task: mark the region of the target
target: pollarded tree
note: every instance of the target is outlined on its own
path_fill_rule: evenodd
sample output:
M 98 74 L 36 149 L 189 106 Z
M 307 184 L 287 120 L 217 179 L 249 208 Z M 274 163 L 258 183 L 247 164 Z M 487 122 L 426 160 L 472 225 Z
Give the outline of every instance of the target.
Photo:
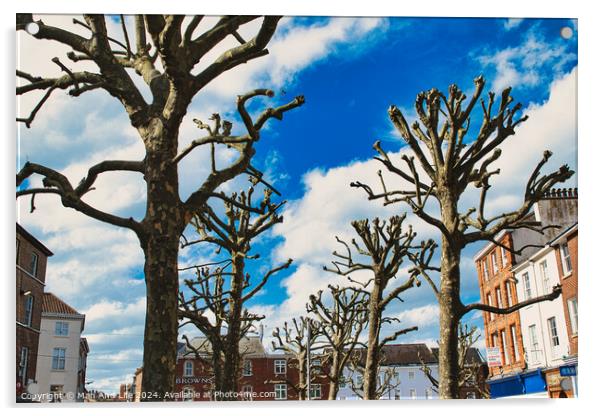
M 371 226 L 368 220 L 355 221 L 351 223 L 361 240 L 361 246 L 354 238 L 351 242 L 360 259 L 354 258 L 350 245 L 337 237 L 337 241 L 344 246 L 346 252 L 342 254 L 335 251 L 333 255 L 338 259 L 332 262 L 334 268 L 323 267 L 325 270 L 345 276 L 356 285 L 350 288 L 365 294 L 368 298 L 367 302 L 368 330 L 363 368 L 363 398 L 372 400 L 377 399 L 379 365 L 382 359 L 381 351 L 384 345 L 396 339 L 401 335 L 419 329 L 415 326 L 397 330 L 389 336 L 381 337 L 383 325 L 399 320 L 385 316 L 385 310 L 392 301 L 401 300 L 400 295 L 408 289 L 420 285 L 419 274 L 428 269 L 435 246 L 433 241 L 415 243 L 416 234 L 410 226 L 406 232 L 401 228 L 406 216 L 392 216 L 387 223 L 376 218 Z M 412 265 L 408 270 L 409 277 L 403 283 L 398 283 L 397 276 L 406 260 Z M 359 271 L 370 272 L 370 278 L 362 282 L 352 279 L 350 275 Z
M 91 167 L 80 183 L 74 186 L 60 171 L 34 163 L 26 163 L 16 177 L 17 187 L 33 175 L 42 175 L 44 187 L 16 191 L 18 196 L 44 194 L 58 194 L 63 205 L 100 221 L 132 230 L 138 238 L 145 257 L 144 269 L 147 293 L 142 387 L 145 392 L 153 392 L 148 400 L 161 400 L 174 390 L 178 324 L 177 315 L 178 293 L 178 246 L 180 236 L 194 214 L 205 207 L 208 199 L 216 194 L 220 185 L 246 171 L 255 172 L 250 164 L 262 128 L 270 118 L 282 119 L 284 113 L 303 104 L 303 96 L 277 108 L 268 108 L 253 120 L 246 108 L 247 102 L 255 96 L 274 96 L 270 90 L 258 89 L 237 98 L 237 109 L 247 132 L 241 135 L 231 135 L 231 123 L 222 123 L 216 118 L 214 127 L 199 124 L 209 132 L 205 137 L 194 140 L 178 154 L 178 134 L 183 119 L 192 100 L 204 87 L 221 74 L 251 60 L 268 54 L 266 47 L 275 31 L 280 17 L 265 16 L 255 36 L 245 41 L 236 30 L 243 25 L 259 18 L 259 16 L 225 16 L 203 34 L 196 31 L 204 16 L 195 16 L 188 20 L 179 15 L 135 15 L 135 34 L 131 43 L 123 15 L 121 19 L 124 42 L 118 41 L 108 33 L 105 15 L 84 15 L 84 21 L 74 19 L 74 23 L 85 27 L 91 33 L 86 38 L 69 30 L 44 24 L 41 20 L 34 21 L 33 14 L 19 14 L 17 18 L 17 30 L 28 30 L 34 38 L 55 41 L 72 49 L 66 56 L 73 62 L 90 61 L 98 68 L 97 72 L 69 69 L 57 56 L 53 60 L 65 74 L 57 78 L 50 78 L 17 70 L 17 76 L 24 84 L 16 87 L 17 96 L 40 90 L 45 94 L 28 116 L 17 120 L 30 127 L 36 115 L 53 92 L 66 89 L 74 98 L 91 90 L 104 90 L 120 102 L 144 144 L 145 156 L 139 161 L 106 160 Z M 88 203 L 85 197 L 100 174 L 117 171 L 140 172 L 146 184 L 146 211 L 143 219 L 139 221 L 99 210 Z M 193 149 L 201 146 L 210 147 L 213 152 L 219 146 L 227 146 L 238 151 L 238 158 L 228 166 L 219 168 L 212 164 L 209 174 L 186 200 L 180 199 L 178 165 Z M 200 69 L 194 67 L 224 40 L 232 35 L 241 44 L 226 50 L 212 62 Z M 133 70 L 149 86 L 153 102 L 146 102 L 128 70 Z
M 367 296 L 364 292 L 347 287 L 341 288 L 329 285 L 328 298 L 323 299 L 323 290 L 318 291 L 317 295 L 311 295 L 307 308 L 314 318 L 319 323 L 318 332 L 325 340 L 325 345 L 323 353 L 323 366 L 328 368 L 327 377 L 329 381 L 329 387 L 328 400 L 336 400 L 341 381 L 356 347 L 360 345 L 359 338 L 366 326 L 367 320 Z
M 303 316 L 298 318 L 292 318 L 291 323 L 285 321 L 282 327 L 276 327 L 271 335 L 275 338 L 272 342 L 272 349 L 275 351 L 280 351 L 287 355 L 293 357 L 290 361 L 287 356 L 287 366 L 295 369 L 299 379 L 295 380 L 287 376 L 286 382 L 295 392 L 298 396 L 298 400 L 307 400 L 307 386 L 318 377 L 324 377 L 321 374 L 321 368 L 315 368 L 312 363 L 314 359 L 322 361 L 321 353 L 313 355 L 315 351 L 323 351 L 324 345 L 320 340 L 322 335 L 319 330 L 320 324 L 308 317 Z M 309 375 L 308 379 L 308 358 L 310 360 Z M 274 381 L 271 383 L 277 383 L 281 381 Z
M 181 270 L 196 269 L 196 280 L 186 279 L 184 283 L 190 293 L 180 292 L 179 317 L 184 321 L 183 325 L 190 323 L 197 327 L 207 338 L 212 347 L 213 369 L 215 380 L 215 390 L 222 393 L 237 392 L 241 366 L 241 352 L 239 348 L 239 342 L 258 321 L 262 320 L 264 316 L 253 314 L 244 305 L 263 288 L 271 276 L 289 267 L 292 259 L 268 271 L 258 278 L 254 278 L 248 271 L 248 263 L 259 259 L 259 254 L 251 253 L 253 241 L 258 238 L 276 224 L 282 222 L 282 216 L 277 212 L 284 203 L 275 203 L 271 201 L 272 191 L 266 187 L 262 200 L 258 203 L 253 202 L 255 183 L 247 191 L 233 194 L 224 201 L 224 212 L 222 216 L 209 205 L 196 214 L 192 221 L 199 238 L 192 241 L 186 238 L 181 246 L 188 246 L 200 243 L 210 243 L 216 245 L 219 252 L 227 258 L 209 264 L 189 266 Z M 217 399 L 231 397 L 227 395 L 216 395 Z
M 383 200 L 385 205 L 401 202 L 408 204 L 416 216 L 439 230 L 441 242 L 440 282 L 438 287 L 427 274 L 423 275 L 434 290 L 440 309 L 439 393 L 441 398 L 459 398 L 458 326 L 461 318 L 471 310 L 482 310 L 500 314 L 510 313 L 530 304 L 556 298 L 560 293 L 558 288 L 548 295 L 532 299 L 508 308 L 497 308 L 479 303 L 464 305 L 461 299 L 461 277 L 460 264 L 462 251 L 467 245 L 485 240 L 503 246 L 494 238 L 500 231 L 525 228 L 543 232 L 541 224 L 528 219 L 529 211 L 553 186 L 570 178 L 574 173 L 566 164 L 550 174 L 541 174 L 541 170 L 552 154 L 546 150 L 527 182 L 522 205 L 514 211 L 488 217 L 485 213 L 486 202 L 492 176 L 499 174 L 499 169 L 491 170 L 491 166 L 501 155 L 500 145 L 515 132 L 515 128 L 528 118 L 520 115 L 521 104 L 512 104 L 509 87 L 502 92 L 497 110 L 493 109 L 495 94 L 490 92 L 487 101 L 480 98 L 486 81 L 480 76 L 474 80 L 476 89 L 466 105 L 463 104 L 467 97 L 456 85 L 450 85 L 448 96 L 436 89 L 419 93 L 415 103 L 415 109 L 419 119 L 410 126 L 397 106 L 391 106 L 388 111 L 391 120 L 414 156 L 402 155 L 403 167 L 394 163 L 378 142 L 373 145 L 378 154 L 375 158 L 405 186 L 393 189 L 386 185 L 382 172 L 378 172 L 382 187 L 378 192 L 362 182 L 354 182 L 350 186 L 363 188 L 370 200 Z M 481 190 L 478 205 L 463 212 L 459 201 L 470 185 Z M 480 102 L 483 112 L 483 119 L 477 134 L 472 138 L 468 135 L 472 110 Z M 436 199 L 439 215 L 428 213 L 427 204 Z M 503 247 L 513 253 L 520 253 L 522 248 Z

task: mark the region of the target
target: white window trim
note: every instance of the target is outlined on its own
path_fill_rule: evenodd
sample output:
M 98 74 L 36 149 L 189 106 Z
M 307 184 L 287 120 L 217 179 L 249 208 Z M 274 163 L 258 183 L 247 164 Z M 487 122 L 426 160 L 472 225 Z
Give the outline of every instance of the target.
M 248 360 L 244 360 L 243 363 L 242 375 L 245 376 L 252 376 L 253 374 L 253 372 L 252 361 Z
M 66 348 L 53 348 L 52 355 L 51 371 L 65 371 L 66 369 Z M 63 351 L 62 358 L 60 353 L 58 353 L 59 351 Z M 56 357 L 57 368 L 55 368 L 55 359 Z M 59 365 L 62 362 L 63 365 L 61 369 Z M 58 354 L 54 355 L 56 351 Z
M 578 335 L 578 304 L 577 297 L 574 297 L 567 300 L 567 307 L 569 314 L 569 320 L 571 328 L 571 335 Z M 572 307 L 574 303 L 574 308 Z
M 287 385 L 285 384 L 275 384 L 274 387 L 275 396 L 275 400 L 287 400 L 288 393 L 287 390 Z M 278 393 L 283 391 L 284 395 L 283 397 L 278 397 Z
M 274 362 L 274 374 L 280 375 L 284 374 L 284 376 L 287 372 L 287 364 L 285 359 L 276 359 Z M 279 372 L 278 369 L 279 368 L 281 367 L 285 370 Z
M 322 392 L 321 385 L 319 384 L 311 384 L 310 387 L 310 400 L 318 400 L 322 398 Z M 313 394 L 317 391 L 317 396 Z
M 69 323 L 66 321 L 55 321 L 55 331 L 54 335 L 60 337 L 68 337 L 69 335 Z M 58 329 L 60 325 L 61 328 L 66 328 L 66 330 L 64 334 L 62 330 L 59 333 Z
M 193 361 L 188 360 L 184 362 L 184 377 L 194 377 L 194 365 Z M 188 369 L 188 365 L 190 365 L 190 373 L 189 375 L 187 371 Z
M 561 243 L 559 248 L 560 252 L 561 262 L 562 267 L 563 277 L 567 277 L 571 275 L 573 270 L 573 267 L 568 246 L 568 242 L 563 242 L 565 243 Z M 566 261 L 567 257 L 571 263 L 571 270 L 567 271 L 568 266 Z M 567 254 L 565 256 L 563 248 L 566 247 Z

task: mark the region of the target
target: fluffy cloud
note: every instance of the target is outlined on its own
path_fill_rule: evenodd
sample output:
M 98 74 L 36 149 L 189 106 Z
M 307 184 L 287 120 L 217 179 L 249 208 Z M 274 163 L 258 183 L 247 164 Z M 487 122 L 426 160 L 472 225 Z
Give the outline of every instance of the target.
M 490 66 L 495 69 L 495 77 L 492 84 L 494 92 L 499 92 L 508 86 L 519 87 L 535 87 L 562 74 L 567 64 L 576 61 L 576 55 L 568 50 L 568 41 L 560 38 L 554 42 L 548 42 L 535 32 L 535 27 L 528 31 L 520 45 L 484 54 L 478 57 L 479 62 L 486 67 Z
M 504 19 L 503 25 L 505 30 L 509 31 L 519 26 L 525 19 L 521 18 L 509 18 L 505 20 Z

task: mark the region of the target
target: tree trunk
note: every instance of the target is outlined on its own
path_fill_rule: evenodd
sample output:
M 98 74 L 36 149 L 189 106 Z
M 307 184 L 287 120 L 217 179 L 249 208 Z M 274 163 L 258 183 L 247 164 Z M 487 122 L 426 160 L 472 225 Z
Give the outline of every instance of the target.
M 342 369 L 339 369 L 340 365 L 340 353 L 336 351 L 333 351 L 330 373 L 329 391 L 328 396 L 328 400 L 336 400 L 337 395 L 338 393 L 340 378 L 342 375 Z
M 442 254 L 441 263 L 441 284 L 439 305 L 440 311 L 439 380 L 439 396 L 443 399 L 452 399 L 459 398 L 459 376 L 460 372 L 458 346 L 458 328 L 460 317 L 460 249 L 456 246 L 443 236 L 441 250 Z
M 363 388 L 364 400 L 372 400 L 376 399 L 378 371 L 380 362 L 380 351 L 378 347 L 381 323 L 381 312 L 379 306 L 381 289 L 379 283 L 379 277 L 375 276 L 374 287 L 370 296 L 369 304 L 368 333 L 365 368 L 363 378 Z
M 225 349 L 225 355 L 222 390 L 224 393 L 231 392 L 238 392 L 238 388 L 241 365 L 241 360 L 239 347 L 239 343 L 241 336 L 242 294 L 244 275 L 244 259 L 242 255 L 236 254 L 232 266 L 233 277 L 230 289 L 231 293 L 230 300 L 230 308 L 228 322 L 228 331 L 226 336 Z M 227 395 L 222 400 L 232 400 Z
M 177 165 L 170 162 L 177 152 L 177 130 L 169 131 L 160 120 L 154 118 L 147 128 L 145 179 L 147 183 L 147 209 L 143 225 L 146 233 L 141 243 L 145 256 L 145 274 L 147 298 L 144 344 L 142 388 L 146 401 L 158 401 L 171 400 L 175 387 L 175 375 L 178 329 L 178 258 L 179 238 L 185 225 L 178 193 Z
M 299 364 L 298 362 L 299 374 L 299 384 L 298 382 L 299 389 L 298 400 L 306 400 L 307 394 L 307 383 L 309 382 L 307 379 L 307 353 L 298 356 Z

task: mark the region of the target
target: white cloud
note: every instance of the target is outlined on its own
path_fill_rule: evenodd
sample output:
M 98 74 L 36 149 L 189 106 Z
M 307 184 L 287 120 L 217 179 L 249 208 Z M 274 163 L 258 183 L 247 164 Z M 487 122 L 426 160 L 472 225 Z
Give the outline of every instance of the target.
M 503 21 L 504 29 L 508 31 L 513 29 L 519 26 L 525 19 L 523 18 L 509 18 Z
M 400 326 L 410 326 L 415 325 L 419 327 L 419 331 L 423 327 L 432 325 L 437 323 L 439 318 L 439 307 L 435 304 L 429 304 L 427 305 L 403 311 L 396 316 L 400 321 Z
M 565 65 L 569 62 L 576 59 L 576 55 L 568 50 L 568 42 L 561 39 L 555 42 L 547 42 L 533 30 L 529 30 L 520 45 L 499 50 L 478 57 L 478 61 L 486 67 L 491 66 L 495 68 L 495 77 L 491 86 L 496 93 L 509 86 L 516 88 L 521 87 L 533 87 L 541 84 L 556 76 L 561 75 Z

